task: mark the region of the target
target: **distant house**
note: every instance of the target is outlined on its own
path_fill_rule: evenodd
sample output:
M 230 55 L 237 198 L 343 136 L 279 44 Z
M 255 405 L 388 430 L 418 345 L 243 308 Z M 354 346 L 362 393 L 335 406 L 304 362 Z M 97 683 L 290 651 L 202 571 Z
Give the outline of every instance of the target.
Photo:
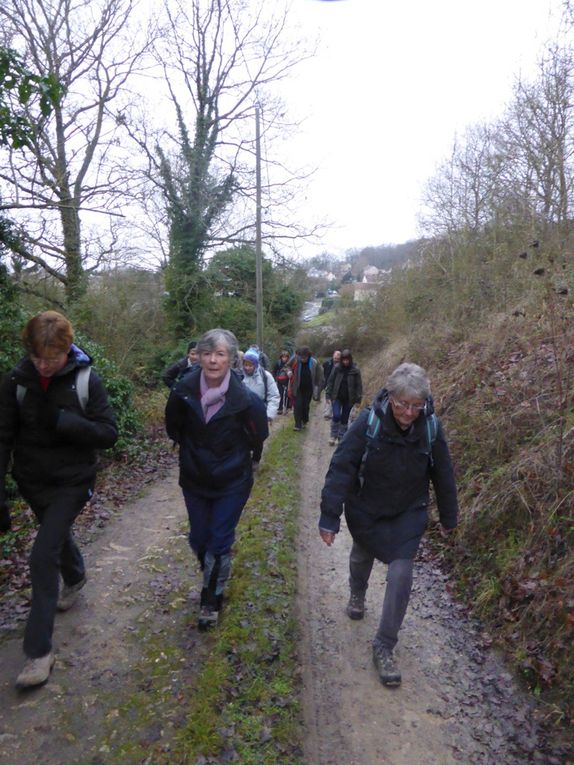
M 364 269 L 362 282 L 354 284 L 354 301 L 363 301 L 376 297 L 378 290 L 381 285 L 385 280 L 385 278 L 391 271 L 385 271 L 373 266 L 369 266 Z

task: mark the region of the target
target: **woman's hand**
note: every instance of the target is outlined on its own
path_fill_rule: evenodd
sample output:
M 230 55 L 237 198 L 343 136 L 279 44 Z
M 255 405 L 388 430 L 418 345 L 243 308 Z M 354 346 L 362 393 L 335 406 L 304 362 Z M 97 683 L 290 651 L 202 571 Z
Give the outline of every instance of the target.
M 319 532 L 322 540 L 327 546 L 331 546 L 335 540 L 336 534 L 332 532 L 322 529 L 320 529 Z

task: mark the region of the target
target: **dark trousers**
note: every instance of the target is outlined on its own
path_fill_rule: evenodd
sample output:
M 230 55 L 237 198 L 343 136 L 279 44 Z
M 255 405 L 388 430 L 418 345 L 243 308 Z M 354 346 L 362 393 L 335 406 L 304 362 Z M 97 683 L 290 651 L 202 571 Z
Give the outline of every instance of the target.
M 385 593 L 381 618 L 374 642 L 392 650 L 398 641 L 398 634 L 404 618 L 410 597 L 412 586 L 414 561 L 409 559 L 398 559 L 391 562 L 388 567 Z M 364 595 L 367 589 L 370 575 L 375 558 L 354 541 L 350 556 L 350 577 L 349 581 L 351 592 L 360 595 Z
M 338 400 L 332 400 L 332 407 L 331 436 L 334 438 L 342 438 L 345 434 L 347 430 L 350 413 L 353 405 L 348 402 L 342 402 Z
M 245 505 L 249 497 L 252 486 L 252 480 L 234 493 L 216 497 L 205 497 L 184 489 L 183 493 L 190 525 L 189 536 L 189 544 L 200 562 L 203 572 L 203 587 L 214 596 L 222 594 L 231 569 L 231 548 L 235 539 L 235 531 Z
M 85 575 L 85 565 L 80 551 L 74 539 L 72 527 L 75 520 L 93 493 L 92 484 L 72 487 L 36 487 L 21 492 L 40 523 L 30 556 L 30 569 L 32 589 L 31 608 L 24 634 L 24 652 L 28 658 L 40 658 L 52 650 L 52 637 L 59 590 L 59 573 L 67 585 L 77 584 Z
M 279 392 L 280 398 L 278 410 L 279 413 L 289 410 L 288 384 L 288 380 L 284 381 L 276 381 Z
M 312 391 L 308 391 L 303 390 L 298 392 L 296 396 L 293 409 L 294 409 L 294 414 L 295 426 L 300 428 L 303 424 L 307 424 L 309 420 L 309 412 L 312 395 Z

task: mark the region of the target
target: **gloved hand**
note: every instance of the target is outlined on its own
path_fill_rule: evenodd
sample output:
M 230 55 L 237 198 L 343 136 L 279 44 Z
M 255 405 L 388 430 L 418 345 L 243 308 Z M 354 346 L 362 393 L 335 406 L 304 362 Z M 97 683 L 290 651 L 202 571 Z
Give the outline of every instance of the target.
M 3 503 L 0 507 L 0 533 L 4 533 L 8 532 L 11 528 L 11 518 L 8 506 Z
M 37 420 L 40 426 L 48 430 L 55 430 L 60 412 L 59 408 L 54 403 L 46 402 L 39 406 L 36 414 Z

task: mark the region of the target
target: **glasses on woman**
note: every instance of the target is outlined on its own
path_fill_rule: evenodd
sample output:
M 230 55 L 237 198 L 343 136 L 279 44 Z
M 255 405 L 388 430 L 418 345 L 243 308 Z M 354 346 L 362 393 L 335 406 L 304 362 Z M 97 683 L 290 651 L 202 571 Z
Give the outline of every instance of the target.
M 391 398 L 391 403 L 400 411 L 422 412 L 424 408 L 424 404 L 416 404 L 398 400 Z

